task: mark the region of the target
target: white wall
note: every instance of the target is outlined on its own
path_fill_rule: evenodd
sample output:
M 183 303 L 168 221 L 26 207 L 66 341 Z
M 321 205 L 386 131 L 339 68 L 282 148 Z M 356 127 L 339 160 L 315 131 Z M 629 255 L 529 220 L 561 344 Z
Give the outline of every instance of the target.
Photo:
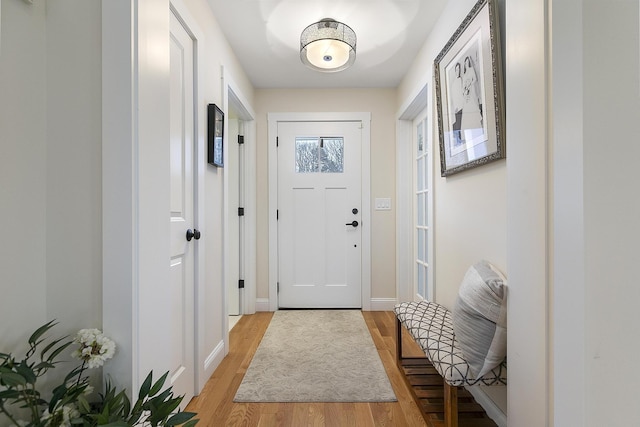
M 288 89 L 258 89 L 256 93 L 257 137 L 257 163 L 256 167 L 258 200 L 257 247 L 257 298 L 268 299 L 268 196 L 267 113 L 274 112 L 371 112 L 371 196 L 372 204 L 376 197 L 387 197 L 395 201 L 395 104 L 396 94 L 394 89 L 324 89 L 320 90 Z M 372 219 L 371 248 L 372 281 L 371 298 L 395 299 L 395 211 L 375 211 L 371 206 Z
M 46 278 L 46 196 L 47 156 L 46 133 L 46 49 L 45 4 L 40 2 L 30 6 L 22 2 L 2 0 L 0 51 L 0 202 L 2 206 L 0 213 L 0 298 L 0 351 L 25 350 L 27 337 L 33 330 L 47 321 Z
M 52 338 L 75 333 L 79 328 L 101 327 L 101 247 L 100 92 L 100 53 L 95 48 L 100 39 L 99 1 L 60 0 L 49 4 L 37 0 L 33 5 L 15 1 L 2 1 L 2 15 L 0 57 L 0 197 L 2 201 L 0 276 L 0 351 L 13 351 L 19 356 L 30 333 L 44 322 L 55 319 L 60 323 L 51 333 Z M 54 382 L 67 372 L 53 372 L 47 379 Z
M 47 138 L 47 222 L 46 231 L 47 253 L 47 316 L 61 321 L 61 327 L 74 331 L 80 328 L 102 327 L 102 258 L 101 187 L 102 181 L 101 158 L 101 50 L 94 48 L 100 44 L 100 1 L 58 0 L 46 4 L 47 38 L 46 74 Z M 70 310 L 70 294 L 74 305 Z
M 582 0 L 552 2 L 551 24 L 553 33 L 551 62 L 553 66 L 551 73 L 552 87 L 550 101 L 554 124 L 550 138 L 550 151 L 554 173 L 551 174 L 551 187 L 553 216 L 551 221 L 553 245 L 551 268 L 549 322 L 553 327 L 550 331 L 550 379 L 549 412 L 554 415 L 549 419 L 550 425 L 586 425 L 585 400 L 585 319 L 585 224 L 584 219 L 583 116 L 583 26 Z
M 94 48 L 99 41 L 99 1 L 61 1 L 45 6 L 42 1 L 29 5 L 22 2 L 6 1 L 2 3 L 2 46 L 0 52 L 2 96 L 0 100 L 2 168 L 3 214 L 11 216 L 3 220 L 3 243 L 1 251 L 8 251 L 3 258 L 2 282 L 9 293 L 0 311 L 1 325 L 14 325 L 11 329 L 0 333 L 4 342 L 13 342 L 13 336 L 23 338 L 34 326 L 54 318 L 62 323 L 56 330 L 59 334 L 101 325 L 100 296 L 101 290 L 100 156 L 100 57 Z M 16 322 L 25 326 L 15 329 Z M 29 302 L 35 306 L 28 310 Z
M 583 0 L 583 98 L 584 248 L 584 298 L 585 332 L 584 353 L 585 409 L 584 418 L 588 426 L 625 426 L 640 420 L 640 407 L 637 402 L 637 385 L 640 381 L 640 372 L 637 367 L 637 356 L 640 352 L 640 311 L 638 305 L 640 294 L 637 271 L 640 259 L 638 244 L 640 240 L 640 202 L 638 187 L 637 162 L 640 157 L 640 130 L 638 126 L 640 107 L 639 4 L 637 0 L 617 0 L 604 4 L 591 0 Z M 579 311 L 569 311 L 571 316 L 583 314 Z M 557 396 L 558 404 L 562 404 L 562 396 Z
M 507 274 L 507 169 L 505 160 L 501 160 L 445 178 L 440 176 L 440 169 L 437 125 L 433 125 L 432 139 L 434 144 L 433 150 L 434 240 L 434 296 L 436 301 L 450 308 L 454 305 L 460 283 L 468 267 L 480 259 L 487 259 Z M 476 0 L 449 1 L 444 9 L 435 26 L 398 89 L 396 109 L 410 102 L 426 84 L 433 88 L 433 64 L 434 60 L 474 5 Z M 487 393 L 504 414 L 507 410 L 506 387 L 484 387 L 483 391 Z M 431 123 L 437 123 L 436 109 L 432 108 Z M 507 141 L 507 154 L 511 142 Z M 435 95 L 429 101 L 435 103 Z

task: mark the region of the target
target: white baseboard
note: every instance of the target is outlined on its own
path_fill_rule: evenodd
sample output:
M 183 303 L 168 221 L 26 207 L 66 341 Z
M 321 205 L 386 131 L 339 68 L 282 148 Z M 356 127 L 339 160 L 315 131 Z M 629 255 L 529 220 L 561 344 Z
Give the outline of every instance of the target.
M 481 405 L 489 417 L 500 427 L 507 427 L 507 416 L 495 402 L 484 392 L 480 386 L 475 386 L 471 387 L 465 387 L 473 396 L 478 404 Z
M 370 301 L 370 311 L 392 311 L 397 302 L 397 298 L 372 298 Z M 255 306 L 256 308 L 256 312 L 266 312 L 270 311 L 270 304 L 268 298 L 257 298 Z
M 206 383 L 223 359 L 225 355 L 224 341 L 220 341 L 215 347 L 212 351 L 205 359 L 201 370 L 198 375 L 198 382 L 197 386 L 198 394 L 203 388 Z
M 257 297 L 255 306 L 256 312 L 266 312 L 270 311 L 270 303 L 268 298 L 258 298 Z
M 397 298 L 371 298 L 370 305 L 370 311 L 392 311 L 397 303 Z
M 224 357 L 224 341 L 220 341 L 213 350 L 207 357 L 204 363 L 204 367 L 205 371 L 209 373 L 209 377 L 217 367 Z

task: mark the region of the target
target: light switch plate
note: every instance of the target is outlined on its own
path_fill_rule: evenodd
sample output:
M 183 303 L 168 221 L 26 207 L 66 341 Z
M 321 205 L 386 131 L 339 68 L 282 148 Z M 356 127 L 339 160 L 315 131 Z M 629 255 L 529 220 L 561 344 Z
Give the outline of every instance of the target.
M 391 210 L 391 198 L 376 198 L 375 201 L 375 210 Z

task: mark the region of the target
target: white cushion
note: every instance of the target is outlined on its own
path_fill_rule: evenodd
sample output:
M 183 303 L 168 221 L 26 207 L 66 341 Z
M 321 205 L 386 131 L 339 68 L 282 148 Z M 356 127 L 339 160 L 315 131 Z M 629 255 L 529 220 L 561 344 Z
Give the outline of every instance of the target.
M 465 359 L 469 363 L 471 371 L 477 377 L 483 376 L 502 363 L 506 356 L 507 334 L 506 303 L 506 280 L 499 270 L 487 261 L 480 261 L 468 269 L 461 284 L 456 302 L 452 311 L 453 329 L 459 346 Z

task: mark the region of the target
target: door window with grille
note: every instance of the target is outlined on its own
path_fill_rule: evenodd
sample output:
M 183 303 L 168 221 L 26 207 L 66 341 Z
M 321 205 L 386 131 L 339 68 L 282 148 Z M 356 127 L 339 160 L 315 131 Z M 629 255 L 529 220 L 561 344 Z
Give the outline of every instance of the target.
M 295 142 L 295 167 L 296 173 L 342 173 L 344 170 L 344 141 L 343 137 L 296 137 Z

